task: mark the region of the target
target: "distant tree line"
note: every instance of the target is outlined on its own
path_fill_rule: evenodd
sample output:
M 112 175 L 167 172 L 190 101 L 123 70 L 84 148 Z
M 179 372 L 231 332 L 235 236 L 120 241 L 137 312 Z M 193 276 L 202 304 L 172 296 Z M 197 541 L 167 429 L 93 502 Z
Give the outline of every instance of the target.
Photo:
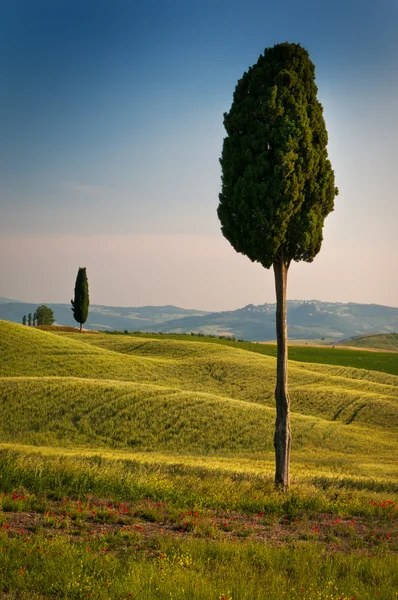
M 24 315 L 22 319 L 22 324 L 30 326 L 52 325 L 55 321 L 54 314 L 52 309 L 44 305 L 40 305 L 33 314 Z

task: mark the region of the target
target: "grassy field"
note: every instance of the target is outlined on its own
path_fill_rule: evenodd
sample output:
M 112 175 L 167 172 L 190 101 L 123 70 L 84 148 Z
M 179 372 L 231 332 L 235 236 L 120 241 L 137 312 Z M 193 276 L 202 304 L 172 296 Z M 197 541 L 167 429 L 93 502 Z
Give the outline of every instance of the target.
M 301 345 L 297 345 L 296 339 L 289 346 L 289 359 L 299 362 L 336 365 L 360 369 L 373 370 L 391 374 L 398 375 L 398 357 L 390 352 L 395 349 L 390 346 L 383 348 L 389 352 L 368 352 L 347 348 L 328 346 L 321 347 L 312 345 L 313 341 L 308 343 L 308 347 L 303 340 Z M 172 339 L 176 341 L 202 342 L 232 347 L 268 356 L 276 357 L 276 344 L 229 340 L 216 337 L 208 337 L 186 334 L 167 334 L 135 333 L 133 337 L 139 337 L 145 339 Z M 351 345 L 347 341 L 347 346 Z
M 251 599 L 270 598 L 341 599 L 396 598 L 398 589 L 397 482 L 398 376 L 378 370 L 370 352 L 346 350 L 335 364 L 323 364 L 322 349 L 297 348 L 313 351 L 314 362 L 290 360 L 293 440 L 291 492 L 282 495 L 273 489 L 273 448 L 275 358 L 262 351 L 272 346 L 189 337 L 56 333 L 0 322 L 0 571 L 0 598 L 96 598 Z M 360 369 L 352 368 L 352 352 L 367 356 Z
M 353 338 L 345 341 L 344 344 L 351 347 L 365 348 L 369 348 L 392 351 L 398 352 L 398 333 L 392 333 L 390 334 L 383 334 L 362 336 L 357 338 Z

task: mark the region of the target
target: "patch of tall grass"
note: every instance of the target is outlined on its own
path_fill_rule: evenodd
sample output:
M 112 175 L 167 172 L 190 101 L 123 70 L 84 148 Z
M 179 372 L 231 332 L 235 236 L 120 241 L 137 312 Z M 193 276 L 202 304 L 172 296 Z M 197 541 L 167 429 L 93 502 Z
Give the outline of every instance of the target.
M 206 460 L 191 462 L 188 457 L 174 456 L 153 457 L 149 455 L 110 454 L 99 451 L 92 453 L 83 450 L 69 453 L 65 450 L 39 449 L 20 447 L 18 451 L 7 449 L 0 450 L 0 490 L 8 493 L 23 489 L 30 493 L 43 494 L 56 499 L 68 497 L 81 500 L 91 496 L 111 499 L 116 502 L 127 501 L 135 502 L 144 498 L 165 502 L 177 509 L 213 509 L 231 511 L 260 512 L 279 515 L 306 512 L 328 512 L 346 516 L 359 515 L 386 515 L 392 512 L 397 516 L 397 508 L 385 510 L 379 507 L 386 498 L 396 502 L 398 490 L 395 478 L 383 477 L 383 472 L 373 476 L 343 475 L 325 470 L 308 470 L 304 455 L 294 469 L 292 491 L 288 494 L 281 494 L 274 490 L 272 457 L 268 455 L 261 464 L 247 462 L 251 469 L 244 470 L 244 463 L 235 463 L 233 459 L 229 461 Z
M 130 541 L 126 535 L 117 539 L 90 536 L 89 540 L 76 540 L 66 535 L 51 537 L 39 532 L 28 536 L 11 538 L 0 533 L 0 561 L 1 587 L 3 598 L 18 598 L 24 600 L 37 600 L 47 598 L 118 600 L 133 598 L 141 600 L 171 599 L 182 600 L 189 598 L 200 600 L 257 600 L 270 599 L 343 600 L 380 598 L 386 600 L 394 599 L 397 586 L 397 560 L 393 554 L 376 553 L 372 556 L 338 553 L 325 553 L 313 542 L 299 542 L 293 547 L 274 547 L 260 543 L 241 541 L 233 544 L 221 541 L 206 541 L 194 539 L 184 541 L 168 536 L 153 536 L 147 544 L 135 537 Z

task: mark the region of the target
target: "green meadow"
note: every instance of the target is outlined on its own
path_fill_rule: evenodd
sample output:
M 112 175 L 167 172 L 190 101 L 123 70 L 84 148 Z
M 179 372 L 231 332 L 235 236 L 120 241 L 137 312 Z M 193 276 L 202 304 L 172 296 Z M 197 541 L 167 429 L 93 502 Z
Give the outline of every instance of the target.
M 318 340 L 322 346 L 312 345 L 313 341 L 306 342 L 302 340 L 300 344 L 295 339 L 289 348 L 289 355 L 291 359 L 300 362 L 348 366 L 361 369 L 372 370 L 398 375 L 398 358 L 390 351 L 397 351 L 398 347 L 397 342 L 398 334 L 382 334 L 375 336 L 367 336 L 345 342 L 349 348 L 337 347 Z M 227 337 L 223 339 L 216 337 L 204 337 L 193 334 L 156 334 L 138 332 L 134 335 L 144 338 L 159 339 L 163 338 L 196 342 L 205 340 L 206 342 L 238 348 L 268 356 L 277 357 L 276 343 L 263 343 L 231 340 Z M 355 347 L 368 349 L 372 348 L 382 350 L 379 352 L 367 352 L 355 350 Z
M 394 351 L 398 351 L 398 333 L 389 333 L 391 334 L 386 334 L 368 335 L 350 339 L 345 341 L 345 345 L 353 347 L 366 348 L 373 348 L 383 350 Z
M 53 330 L 43 331 L 0 321 L 0 598 L 197 599 L 233 600 L 270 598 L 339 599 L 396 598 L 398 589 L 397 534 L 398 362 L 396 353 L 301 347 L 290 348 L 289 387 L 291 396 L 293 441 L 291 490 L 286 494 L 273 490 L 273 448 L 275 361 L 274 346 L 191 336 L 102 334 L 77 334 Z

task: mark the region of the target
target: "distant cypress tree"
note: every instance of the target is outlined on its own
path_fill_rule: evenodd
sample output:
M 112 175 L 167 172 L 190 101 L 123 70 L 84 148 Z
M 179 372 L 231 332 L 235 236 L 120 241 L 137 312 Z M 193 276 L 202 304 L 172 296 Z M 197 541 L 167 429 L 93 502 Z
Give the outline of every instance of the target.
M 27 318 L 25 314 L 22 319 L 22 324 L 26 326 L 27 322 Z
M 32 326 L 32 313 L 29 313 L 28 316 L 28 326 Z
M 74 318 L 80 325 L 80 333 L 82 330 L 82 326 L 86 321 L 88 316 L 89 302 L 88 280 L 87 279 L 86 268 L 79 267 L 74 290 L 74 299 L 71 300 L 73 314 Z
M 37 326 L 38 322 L 38 316 L 37 309 L 33 315 L 32 322 L 32 324 L 34 327 Z

